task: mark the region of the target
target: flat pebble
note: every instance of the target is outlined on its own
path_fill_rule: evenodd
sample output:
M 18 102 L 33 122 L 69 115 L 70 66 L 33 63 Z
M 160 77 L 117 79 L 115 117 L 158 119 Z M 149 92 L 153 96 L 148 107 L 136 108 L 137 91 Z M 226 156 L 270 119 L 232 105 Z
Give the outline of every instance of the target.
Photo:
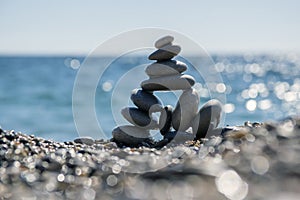
M 185 63 L 175 60 L 168 60 L 166 61 L 162 61 L 153 63 L 147 67 L 145 71 L 146 73 L 150 78 L 155 77 L 163 76 L 174 75 L 179 74 L 187 70 L 187 66 Z
M 168 35 L 166 36 L 165 36 L 161 38 L 156 41 L 154 46 L 158 49 L 166 45 L 170 44 L 174 41 L 174 37 L 169 35 Z
M 89 145 L 93 145 L 95 141 L 93 138 L 89 137 L 80 137 L 73 140 L 75 141 L 73 142 L 77 143 Z
M 173 90 L 185 90 L 190 88 L 195 84 L 195 80 L 192 76 L 188 75 L 174 75 L 172 76 L 167 76 L 155 78 L 151 78 L 142 82 L 141 85 L 141 87 L 145 90 L 149 91 L 153 91 L 166 90 L 164 91 Z
M 112 132 L 113 138 L 118 142 L 120 142 L 128 146 L 135 146 L 139 145 L 143 142 L 148 139 L 150 135 L 148 131 L 135 126 L 125 125 L 124 126 L 120 126 L 115 128 Z
M 151 60 L 159 60 L 157 61 L 169 60 L 171 59 L 180 53 L 181 49 L 181 47 L 177 45 L 167 45 L 157 50 L 156 51 L 149 55 L 148 59 Z

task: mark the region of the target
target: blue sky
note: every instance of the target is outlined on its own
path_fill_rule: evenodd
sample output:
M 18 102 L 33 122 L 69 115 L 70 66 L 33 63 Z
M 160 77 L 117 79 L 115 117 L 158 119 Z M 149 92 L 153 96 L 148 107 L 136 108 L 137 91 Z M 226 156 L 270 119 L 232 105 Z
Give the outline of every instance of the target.
M 294 0 L 253 0 L 249 1 L 235 0 L 218 1 L 214 0 L 206 1 L 171 1 L 167 0 L 161 1 L 156 0 L 146 1 L 136 0 L 118 1 L 74 0 L 70 1 L 56 0 L 17 0 L 0 0 L 0 54 L 86 54 L 98 45 L 113 36 L 125 31 L 146 27 L 156 27 L 169 29 L 180 32 L 190 37 L 211 52 L 300 52 L 300 1 Z

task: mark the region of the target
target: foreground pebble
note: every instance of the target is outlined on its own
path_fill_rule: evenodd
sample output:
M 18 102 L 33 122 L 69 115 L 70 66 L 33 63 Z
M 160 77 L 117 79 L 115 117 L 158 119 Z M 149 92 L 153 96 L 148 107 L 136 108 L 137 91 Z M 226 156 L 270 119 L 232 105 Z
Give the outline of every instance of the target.
M 197 142 L 192 141 L 181 144 L 171 144 L 167 147 L 156 149 L 152 146 L 133 148 L 126 147 L 120 148 L 113 142 L 95 139 L 94 145 L 79 144 L 72 141 L 58 142 L 12 131 L 5 131 L 0 129 L 0 195 L 1 199 L 102 199 L 292 199 L 298 199 L 300 194 L 298 187 L 300 183 L 300 151 L 299 147 L 300 139 L 300 118 L 288 118 L 279 122 L 265 123 L 247 123 L 243 126 L 224 127 L 219 135 L 210 137 Z M 173 131 L 164 140 L 175 135 Z M 180 132 L 179 135 L 190 136 L 186 133 Z

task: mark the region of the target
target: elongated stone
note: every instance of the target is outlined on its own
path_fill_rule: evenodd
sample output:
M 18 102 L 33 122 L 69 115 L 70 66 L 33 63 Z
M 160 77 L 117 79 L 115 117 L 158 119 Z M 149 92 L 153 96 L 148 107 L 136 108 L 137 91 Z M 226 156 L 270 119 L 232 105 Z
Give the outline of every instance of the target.
M 78 137 L 80 138 L 75 138 L 74 141 L 76 143 L 85 144 L 89 145 L 93 145 L 95 141 L 93 138 L 89 137 Z
M 187 141 L 192 140 L 194 139 L 194 135 L 193 134 L 181 131 L 171 131 L 166 134 L 165 134 L 164 138 L 168 140 L 168 142 L 171 142 L 173 144 L 181 144 Z
M 134 104 L 140 109 L 147 112 L 155 112 L 160 111 L 163 109 L 161 101 L 155 96 L 151 93 L 144 90 L 138 89 L 134 89 L 131 94 L 131 99 Z
M 184 131 L 188 129 L 192 124 L 191 123 L 196 115 L 198 110 L 199 101 L 200 99 L 198 94 L 195 89 L 190 89 L 185 91 L 184 91 L 180 97 L 174 110 L 172 116 L 172 125 L 175 130 Z
M 187 70 L 187 65 L 184 63 L 179 61 L 173 60 L 166 60 L 168 61 L 155 62 L 148 66 L 145 70 L 146 74 L 151 78 L 154 77 L 166 76 L 170 75 L 174 75 L 179 74 Z
M 177 45 L 170 45 L 172 44 L 164 46 L 160 49 L 156 50 L 156 51 L 149 55 L 148 59 L 151 60 L 159 60 L 157 61 L 169 60 L 178 55 L 181 50 L 181 47 Z
M 213 99 L 209 101 L 202 107 L 193 121 L 192 124 L 193 133 L 196 134 L 196 139 L 204 138 L 207 134 L 218 126 L 222 112 L 222 105 L 218 100 L 214 99 Z
M 164 135 L 169 132 L 171 127 L 172 121 L 172 113 L 173 107 L 169 105 L 165 106 L 163 111 L 161 113 L 159 120 L 160 133 L 163 135 Z
M 171 90 L 185 90 L 190 88 L 195 84 L 195 80 L 192 76 L 188 75 L 174 75 L 172 76 L 167 76 L 155 78 L 151 78 L 142 82 L 141 85 L 141 87 L 145 90 L 149 91 L 153 91 L 166 90 L 166 91 Z
M 136 146 L 141 144 L 145 141 L 150 137 L 150 133 L 147 130 L 139 128 L 135 126 L 127 125 L 123 125 L 125 126 L 120 126 L 115 128 L 112 132 L 112 135 L 114 139 L 118 142 L 122 143 L 127 146 Z
M 156 41 L 154 46 L 158 49 L 173 42 L 174 41 L 174 37 L 169 35 L 165 36 L 161 38 Z
M 121 113 L 126 120 L 132 124 L 138 126 L 142 128 L 151 129 L 159 128 L 158 127 L 158 122 L 155 120 L 150 118 L 148 112 L 143 111 L 137 108 L 131 107 L 126 107 L 121 110 Z

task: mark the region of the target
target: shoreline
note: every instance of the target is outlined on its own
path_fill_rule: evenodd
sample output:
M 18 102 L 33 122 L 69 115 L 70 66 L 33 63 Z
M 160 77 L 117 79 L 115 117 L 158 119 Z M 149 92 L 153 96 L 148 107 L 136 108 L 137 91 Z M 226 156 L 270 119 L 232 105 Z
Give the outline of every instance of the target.
M 33 136 L 0 129 L 0 197 L 4 199 L 18 199 L 21 194 L 24 198 L 47 199 L 163 199 L 169 198 L 182 199 L 194 198 L 215 199 L 241 199 L 245 198 L 270 199 L 278 199 L 283 198 L 296 199 L 300 194 L 298 187 L 300 183 L 300 118 L 295 117 L 283 120 L 276 123 L 247 123 L 235 130 L 228 131 L 223 135 L 210 137 L 197 142 L 186 142 L 182 144 L 170 144 L 159 149 L 146 147 L 132 148 L 128 147 L 120 148 L 115 142 L 100 140 L 88 144 L 84 142 L 78 143 L 73 141 L 57 142 Z

